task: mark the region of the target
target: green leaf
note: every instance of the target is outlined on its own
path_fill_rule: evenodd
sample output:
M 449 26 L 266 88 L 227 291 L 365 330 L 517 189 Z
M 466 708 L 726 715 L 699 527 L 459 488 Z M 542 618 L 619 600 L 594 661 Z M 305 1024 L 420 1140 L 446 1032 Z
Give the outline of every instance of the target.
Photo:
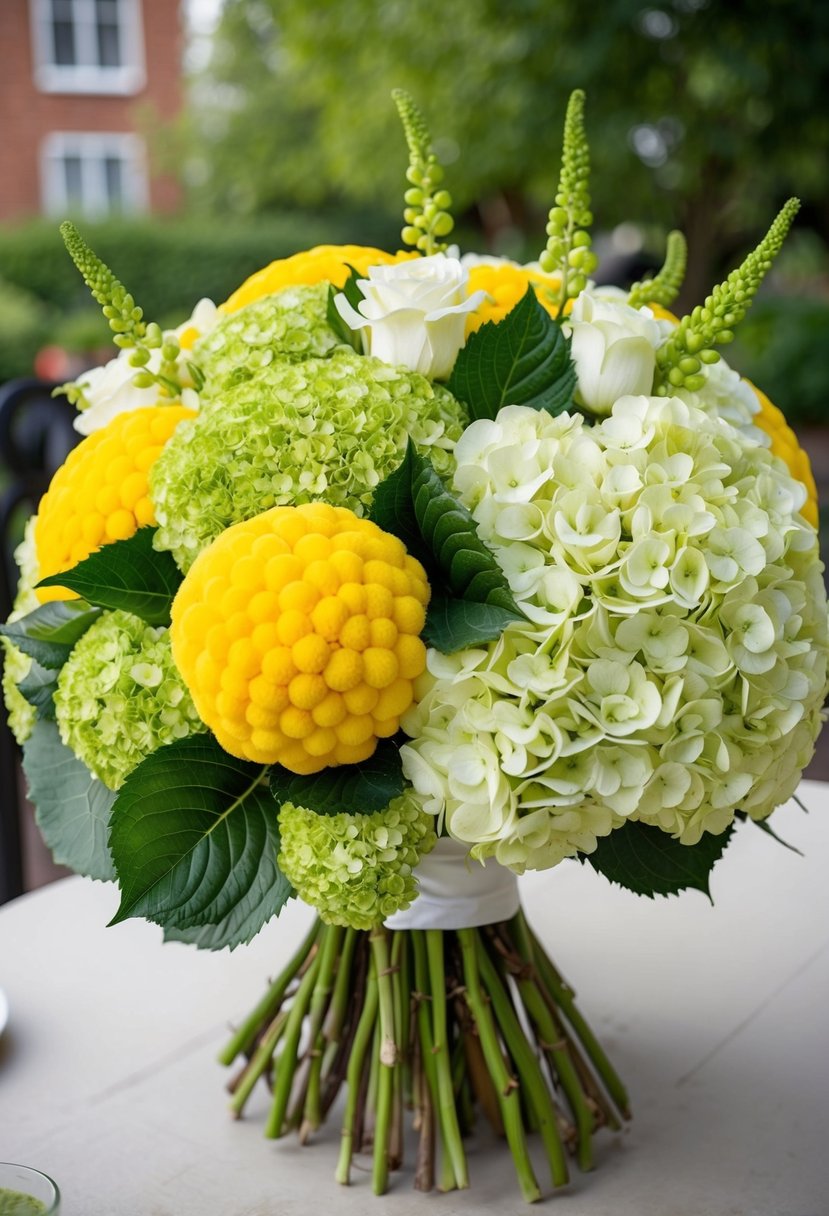
M 38 712 L 38 718 L 54 721 L 55 717 L 55 710 L 53 698 L 57 687 L 58 673 L 53 669 L 46 669 L 33 659 L 28 673 L 17 685 L 19 691 L 23 696 Z
M 0 634 L 8 638 L 20 650 L 34 659 L 44 668 L 57 669 L 63 666 L 74 645 L 100 614 L 100 608 L 92 608 L 82 600 L 48 602 L 42 605 L 24 617 L 0 627 Z
M 293 773 L 280 766 L 273 766 L 270 773 L 270 789 L 278 804 L 290 802 L 321 814 L 352 813 L 369 813 L 384 809 L 392 799 L 402 794 L 405 785 L 399 748 L 392 740 L 381 740 L 372 756 L 359 764 L 329 767 L 316 774 L 304 776 Z
M 783 839 L 777 833 L 770 825 L 767 819 L 763 820 L 755 820 L 748 816 L 743 812 L 736 812 L 738 818 L 746 820 L 752 823 L 758 828 L 768 835 L 783 847 L 793 852 L 799 856 L 804 856 L 801 850 Z
M 479 646 L 498 639 L 509 624 L 516 620 L 516 614 L 495 604 L 483 604 L 472 601 L 437 596 L 432 599 L 427 612 L 426 623 L 421 636 L 425 644 L 447 654 L 469 647 Z
M 419 454 L 410 439 L 402 464 L 375 490 L 370 517 L 382 528 L 399 537 L 412 555 L 418 558 L 425 567 L 433 587 L 443 587 L 455 598 L 498 606 L 515 619 L 524 619 L 510 592 L 508 582 L 494 555 L 479 537 L 474 519 L 464 506 L 448 491 L 429 460 Z
M 124 609 L 154 626 L 170 625 L 170 605 L 183 578 L 170 553 L 153 549 L 154 528 L 145 527 L 139 529 L 132 537 L 105 545 L 70 570 L 43 579 L 38 586 L 60 586 L 75 591 L 90 603 L 106 609 Z
M 110 843 L 122 893 L 121 904 L 111 924 L 141 915 L 174 932 L 206 929 L 203 943 L 214 949 L 249 942 L 267 920 L 280 911 L 292 889 L 278 867 L 278 807 L 263 781 L 267 770 L 231 756 L 210 736 L 200 735 L 180 740 L 153 753 L 132 772 L 119 792 L 113 809 Z
M 329 326 L 336 333 L 343 343 L 348 344 L 360 354 L 363 349 L 362 337 L 359 332 L 352 329 L 339 313 L 334 303 L 336 295 L 343 293 L 350 304 L 356 309 L 364 298 L 362 293 L 357 284 L 357 280 L 361 277 L 355 268 L 348 264 L 349 275 L 342 288 L 338 289 L 330 283 L 328 292 L 326 313 Z
M 570 408 L 576 383 L 576 372 L 571 358 L 569 341 L 539 302 L 532 287 L 528 287 L 525 297 L 499 322 L 488 322 L 470 336 L 459 354 L 447 385 L 450 392 L 466 404 L 473 419 L 493 419 L 501 408 L 507 405 L 522 405 L 558 414 Z
M 36 809 L 36 821 L 45 841 L 57 862 L 93 879 L 113 880 L 115 873 L 107 841 L 108 822 L 116 794 L 91 775 L 86 767 L 61 740 L 56 726 L 48 722 L 38 722 L 23 748 L 23 767 L 27 780 L 29 796 Z
M 702 891 L 710 898 L 709 880 L 712 868 L 722 855 L 732 835 L 732 827 L 718 835 L 705 833 L 697 845 L 684 845 L 658 828 L 629 820 L 624 826 L 599 839 L 597 849 L 586 858 L 596 871 L 603 874 L 611 881 L 636 893 L 649 896 L 674 894 L 684 889 L 693 888 Z

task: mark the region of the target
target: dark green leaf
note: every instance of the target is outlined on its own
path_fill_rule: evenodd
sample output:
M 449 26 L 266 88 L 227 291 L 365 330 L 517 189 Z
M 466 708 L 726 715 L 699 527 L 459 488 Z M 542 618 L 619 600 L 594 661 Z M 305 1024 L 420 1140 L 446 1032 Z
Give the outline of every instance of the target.
M 422 636 L 424 643 L 447 654 L 469 647 L 479 646 L 498 639 L 509 624 L 519 618 L 510 610 L 497 605 L 437 596 L 430 603 Z
M 38 712 L 38 718 L 54 721 L 55 716 L 55 710 L 53 698 L 57 687 L 58 674 L 55 670 L 42 667 L 37 661 L 33 659 L 28 673 L 17 685 L 19 691 L 23 696 Z
M 363 347 L 361 335 L 350 327 L 338 311 L 334 302 L 336 296 L 342 292 L 350 304 L 356 308 L 358 303 L 363 300 L 363 296 L 356 284 L 358 273 L 353 267 L 349 267 L 350 273 L 343 287 L 339 289 L 330 284 L 327 299 L 326 318 L 330 327 L 337 335 L 343 343 L 349 345 L 358 352 L 362 352 Z
M 447 386 L 454 396 L 465 402 L 473 419 L 484 418 L 493 419 L 501 408 L 507 405 L 523 405 L 557 414 L 571 407 L 577 375 L 570 354 L 570 346 L 561 329 L 539 303 L 533 289 L 529 287 L 523 299 L 498 323 L 488 322 L 469 337 L 464 348 L 460 351 Z
M 169 624 L 171 603 L 183 578 L 170 553 L 153 549 L 154 528 L 140 528 L 131 538 L 107 544 L 68 571 L 43 579 L 38 586 L 60 586 L 75 591 L 92 604 L 108 609 L 123 609 L 156 626 Z
M 24 617 L 0 627 L 0 634 L 6 637 L 20 650 L 34 659 L 44 668 L 58 669 L 63 666 L 74 645 L 100 614 L 100 608 L 92 608 L 82 600 L 48 602 L 42 605 Z
M 23 766 L 27 779 L 29 796 L 36 809 L 36 820 L 45 841 L 57 862 L 93 879 L 112 880 L 115 874 L 107 842 L 108 822 L 116 794 L 91 775 L 85 766 L 61 740 L 56 726 L 48 722 L 38 722 L 23 748 Z
M 674 894 L 686 888 L 698 889 L 710 897 L 709 881 L 712 868 L 723 854 L 732 833 L 731 827 L 719 835 L 705 833 L 697 845 L 684 845 L 656 827 L 629 820 L 624 826 L 599 839 L 597 849 L 586 857 L 588 862 L 610 880 L 636 893 L 649 896 Z
M 800 856 L 804 856 L 801 850 L 782 839 L 770 825 L 768 820 L 755 820 L 738 811 L 738 817 L 747 819 L 782 846 Z
M 200 735 L 175 742 L 153 753 L 131 774 L 118 794 L 113 811 L 110 842 L 123 897 L 113 924 L 133 916 L 145 916 L 169 930 L 213 930 L 200 936 L 212 949 L 249 942 L 267 920 L 282 908 L 292 889 L 276 864 L 279 848 L 278 807 L 265 782 L 266 769 L 232 757 L 210 736 Z
M 489 604 L 497 604 L 518 620 L 521 614 L 511 594 L 507 580 L 491 551 L 479 537 L 474 519 L 464 506 L 448 491 L 428 459 L 420 455 L 410 440 L 403 462 L 376 490 L 370 516 L 381 528 L 398 536 L 411 554 L 424 564 L 434 589 L 442 587 L 455 598 Z
M 404 781 L 399 749 L 392 740 L 380 740 L 373 756 L 359 764 L 329 767 L 316 774 L 305 776 L 295 774 L 279 766 L 273 766 L 270 775 L 270 788 L 278 804 L 290 802 L 321 814 L 352 813 L 370 813 L 385 808 L 392 799 L 403 793 Z
M 395 535 L 404 543 L 408 552 L 423 564 L 431 579 L 436 573 L 435 559 L 420 530 L 415 510 L 413 491 L 413 481 L 418 467 L 423 458 L 419 456 L 413 443 L 409 440 L 404 458 L 395 471 L 385 478 L 376 489 L 373 498 L 370 517 L 378 526 Z

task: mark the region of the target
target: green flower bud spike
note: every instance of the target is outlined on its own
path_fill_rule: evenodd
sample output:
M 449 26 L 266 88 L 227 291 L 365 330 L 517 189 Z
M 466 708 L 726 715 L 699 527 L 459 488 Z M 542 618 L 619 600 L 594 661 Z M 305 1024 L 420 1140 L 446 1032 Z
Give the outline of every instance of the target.
M 139 389 L 157 385 L 162 396 L 174 398 L 179 396 L 182 388 L 177 363 L 179 345 L 172 336 L 164 336 L 158 325 L 143 321 L 143 311 L 112 272 L 85 242 L 73 223 L 66 221 L 60 225 L 60 232 L 67 250 L 94 298 L 101 307 L 112 331 L 114 344 L 123 349 L 133 349 L 129 360 L 138 370 L 133 382 Z M 74 384 L 70 383 L 59 388 L 74 403 L 84 404 L 82 391 Z M 160 348 L 162 357 L 158 373 L 147 370 L 152 350 Z
M 790 198 L 776 217 L 766 235 L 739 267 L 731 272 L 724 282 L 715 287 L 704 303 L 682 318 L 668 342 L 657 353 L 656 395 L 667 396 L 681 388 L 694 392 L 704 387 L 706 375 L 703 365 L 715 363 L 720 358 L 715 346 L 733 341 L 735 327 L 743 318 L 780 249 L 800 206 L 799 199 Z
M 668 234 L 665 260 L 663 266 L 655 277 L 636 283 L 631 287 L 627 302 L 631 306 L 637 308 L 654 303 L 666 308 L 670 306 L 677 295 L 684 279 L 687 260 L 687 245 L 684 235 L 677 229 Z
M 431 136 L 422 114 L 406 90 L 396 89 L 391 92 L 404 129 L 409 151 L 409 166 L 406 176 L 410 185 L 405 194 L 404 227 L 400 235 L 404 243 L 417 249 L 426 256 L 445 251 L 447 246 L 439 239 L 449 235 L 455 224 L 450 212 L 452 201 L 450 193 L 442 186 L 443 170 L 431 148 Z
M 550 209 L 547 227 L 548 242 L 539 259 L 542 269 L 549 274 L 558 273 L 562 279 L 558 298 L 560 315 L 568 298 L 574 298 L 585 288 L 588 276 L 596 269 L 597 258 L 590 248 L 591 240 L 588 230 L 593 218 L 590 211 L 589 178 L 590 164 L 589 147 L 584 127 L 585 93 L 576 89 L 570 96 L 565 119 L 561 168 L 554 208 Z

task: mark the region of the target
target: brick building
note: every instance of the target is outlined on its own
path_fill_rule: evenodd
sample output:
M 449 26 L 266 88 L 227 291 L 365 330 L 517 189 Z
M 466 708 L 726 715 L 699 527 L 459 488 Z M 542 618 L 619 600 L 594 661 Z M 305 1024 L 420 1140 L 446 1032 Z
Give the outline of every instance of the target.
M 178 191 L 173 179 L 151 173 L 144 137 L 138 131 L 142 107 L 168 121 L 178 113 L 182 97 L 182 30 L 178 0 L 0 0 L 0 222 L 21 219 L 38 214 L 81 215 L 91 219 L 113 214 L 169 211 L 177 205 Z

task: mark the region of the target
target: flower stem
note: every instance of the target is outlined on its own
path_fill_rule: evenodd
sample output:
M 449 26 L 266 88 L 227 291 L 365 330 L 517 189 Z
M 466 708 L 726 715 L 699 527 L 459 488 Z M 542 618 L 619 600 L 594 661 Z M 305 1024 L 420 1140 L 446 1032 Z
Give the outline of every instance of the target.
M 608 1092 L 624 1118 L 630 1119 L 630 1106 L 627 1091 L 594 1034 L 574 1003 L 574 994 L 555 968 L 536 936 L 531 933 L 520 910 L 515 919 L 521 925 L 533 944 L 535 961 L 544 984 L 572 1027 Z
M 418 1032 L 421 1058 L 432 1109 L 435 1118 L 440 1150 L 440 1177 L 438 1188 L 442 1193 L 455 1189 L 457 1184 L 447 1143 L 447 1132 L 438 1104 L 438 1081 L 431 1013 L 429 1006 L 433 999 L 430 989 L 429 972 L 424 930 L 412 930 L 411 935 L 415 964 L 415 976 Z
M 469 1186 L 467 1164 L 459 1127 L 452 1075 L 448 1037 L 446 978 L 444 954 L 444 933 L 439 930 L 424 930 L 432 1000 L 432 1015 L 433 1051 L 436 1063 L 439 1117 L 444 1127 L 447 1151 L 450 1158 L 456 1185 L 460 1190 Z
M 347 1088 L 346 1108 L 343 1119 L 341 1144 L 337 1168 L 335 1173 L 336 1181 L 347 1186 L 350 1181 L 350 1168 L 357 1128 L 357 1108 L 367 1050 L 374 1034 L 378 1005 L 378 990 L 375 970 L 370 966 L 365 999 L 358 1023 L 348 1063 L 346 1080 Z
M 476 940 L 478 935 L 475 929 L 459 929 L 457 933 L 462 950 L 466 996 L 479 1034 L 486 1063 L 498 1094 L 504 1126 L 523 1197 L 526 1202 L 536 1202 L 542 1197 L 529 1157 L 521 1115 L 517 1083 L 507 1070 L 492 1013 L 482 988 L 478 965 Z
M 269 1138 L 280 1138 L 284 1133 L 284 1123 L 297 1063 L 297 1052 L 304 1020 L 316 980 L 320 956 L 317 951 L 302 980 L 289 1013 L 285 1030 L 285 1040 L 282 1051 L 276 1063 L 273 1102 L 265 1129 L 265 1136 Z
M 218 1056 L 219 1063 L 229 1066 L 239 1054 L 250 1052 L 263 1023 L 270 1023 L 280 1008 L 288 987 L 295 976 L 308 964 L 310 955 L 322 926 L 320 920 L 315 920 L 311 929 L 296 952 L 277 977 L 269 986 L 265 994 L 248 1016 L 236 1030 Z
M 288 1019 L 288 1011 L 280 1010 L 267 1030 L 240 1079 L 230 1104 L 230 1108 L 235 1118 L 240 1118 L 249 1097 L 256 1083 L 269 1066 Z
M 334 980 L 334 973 L 341 950 L 345 930 L 339 926 L 325 926 L 322 935 L 319 967 L 310 1003 L 309 1054 L 309 1069 L 306 1093 L 300 1130 L 300 1142 L 305 1143 L 312 1132 L 319 1127 L 322 1119 L 321 1108 L 321 1075 L 323 1059 L 323 1023 L 329 1006 Z
M 370 939 L 378 983 L 381 1036 L 380 1063 L 390 1067 L 397 1061 L 398 1052 L 394 1024 L 394 1003 L 389 950 L 388 932 L 381 925 L 371 931 Z
M 556 1114 L 545 1080 L 539 1068 L 538 1061 L 524 1033 L 504 985 L 485 947 L 482 937 L 477 934 L 477 960 L 483 985 L 490 998 L 497 1023 L 517 1071 L 530 1108 L 534 1111 L 547 1154 L 554 1186 L 565 1185 L 568 1180 L 568 1170 L 563 1147 L 557 1131 Z

